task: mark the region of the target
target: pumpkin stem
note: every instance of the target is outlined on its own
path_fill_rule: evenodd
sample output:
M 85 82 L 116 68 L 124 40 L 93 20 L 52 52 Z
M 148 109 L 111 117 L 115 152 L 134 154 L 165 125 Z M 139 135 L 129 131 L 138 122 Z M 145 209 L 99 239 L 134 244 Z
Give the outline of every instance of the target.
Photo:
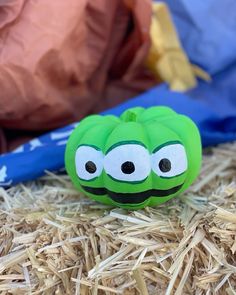
M 130 110 L 128 110 L 125 114 L 124 119 L 123 117 L 124 122 L 136 122 L 137 120 L 137 114 L 134 112 Z

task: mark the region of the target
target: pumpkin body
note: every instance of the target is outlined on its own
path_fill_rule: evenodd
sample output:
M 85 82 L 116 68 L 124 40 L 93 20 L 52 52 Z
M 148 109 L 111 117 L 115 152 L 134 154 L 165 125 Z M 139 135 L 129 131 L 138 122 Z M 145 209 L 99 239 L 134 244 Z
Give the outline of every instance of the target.
M 201 164 L 201 141 L 197 127 L 188 117 L 181 115 L 166 107 L 153 107 L 146 109 L 138 107 L 126 110 L 119 118 L 111 115 L 106 116 L 92 115 L 81 121 L 69 138 L 66 149 L 65 158 L 66 169 L 72 181 L 78 190 L 95 200 L 105 204 L 117 206 L 128 209 L 138 209 L 148 206 L 154 206 L 167 201 L 187 189 L 198 175 Z

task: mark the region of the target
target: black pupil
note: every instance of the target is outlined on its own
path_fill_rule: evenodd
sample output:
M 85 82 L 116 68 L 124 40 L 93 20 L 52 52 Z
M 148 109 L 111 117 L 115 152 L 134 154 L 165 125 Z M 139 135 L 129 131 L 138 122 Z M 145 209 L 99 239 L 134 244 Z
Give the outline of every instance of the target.
M 159 162 L 159 167 L 162 172 L 167 172 L 171 170 L 171 164 L 170 160 L 169 160 L 165 158 L 163 159 Z
M 85 168 L 88 173 L 92 174 L 96 172 L 97 168 L 94 162 L 90 161 L 88 161 L 87 163 L 86 161 Z
M 127 161 L 125 162 L 121 165 L 121 169 L 123 173 L 128 174 L 130 174 L 134 172 L 135 171 L 135 167 L 133 163 L 134 162 Z

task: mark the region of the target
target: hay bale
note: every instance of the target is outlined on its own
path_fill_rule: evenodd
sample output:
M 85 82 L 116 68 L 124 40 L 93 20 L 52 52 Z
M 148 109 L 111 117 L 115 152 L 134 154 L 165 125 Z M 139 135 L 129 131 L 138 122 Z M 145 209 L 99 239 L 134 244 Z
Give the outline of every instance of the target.
M 159 294 L 218 294 L 235 294 L 236 282 L 236 180 L 235 172 L 236 162 L 236 144 L 227 144 L 205 152 L 201 175 L 196 183 L 183 195 L 155 208 L 149 208 L 132 212 L 107 207 L 94 202 L 75 191 L 66 175 L 55 175 L 51 173 L 37 181 L 18 185 L 7 190 L 0 189 L 0 294 L 82 294 L 107 294 L 140 294 L 144 295 Z

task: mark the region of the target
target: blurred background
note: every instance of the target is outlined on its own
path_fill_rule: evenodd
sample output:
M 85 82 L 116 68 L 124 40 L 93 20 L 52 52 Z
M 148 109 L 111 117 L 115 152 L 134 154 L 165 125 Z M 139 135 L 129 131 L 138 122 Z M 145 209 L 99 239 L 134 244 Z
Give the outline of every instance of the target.
M 159 1 L 143 0 L 70 0 L 66 1 L 28 0 L 2 0 L 0 4 L 0 154 L 1 184 L 23 180 L 41 175 L 44 170 L 57 170 L 64 165 L 64 149 L 68 137 L 77 122 L 87 115 L 99 112 L 118 114 L 128 107 L 139 105 L 146 107 L 153 105 L 166 105 L 192 118 L 200 129 L 204 147 L 236 139 L 236 63 L 236 3 L 232 0 L 208 0 L 204 1 L 172 0 Z M 25 168 L 27 162 L 36 164 L 34 173 Z M 45 164 L 39 167 L 39 162 L 46 157 Z M 17 166 L 22 173 L 16 177 Z M 50 155 L 54 155 L 54 161 Z

